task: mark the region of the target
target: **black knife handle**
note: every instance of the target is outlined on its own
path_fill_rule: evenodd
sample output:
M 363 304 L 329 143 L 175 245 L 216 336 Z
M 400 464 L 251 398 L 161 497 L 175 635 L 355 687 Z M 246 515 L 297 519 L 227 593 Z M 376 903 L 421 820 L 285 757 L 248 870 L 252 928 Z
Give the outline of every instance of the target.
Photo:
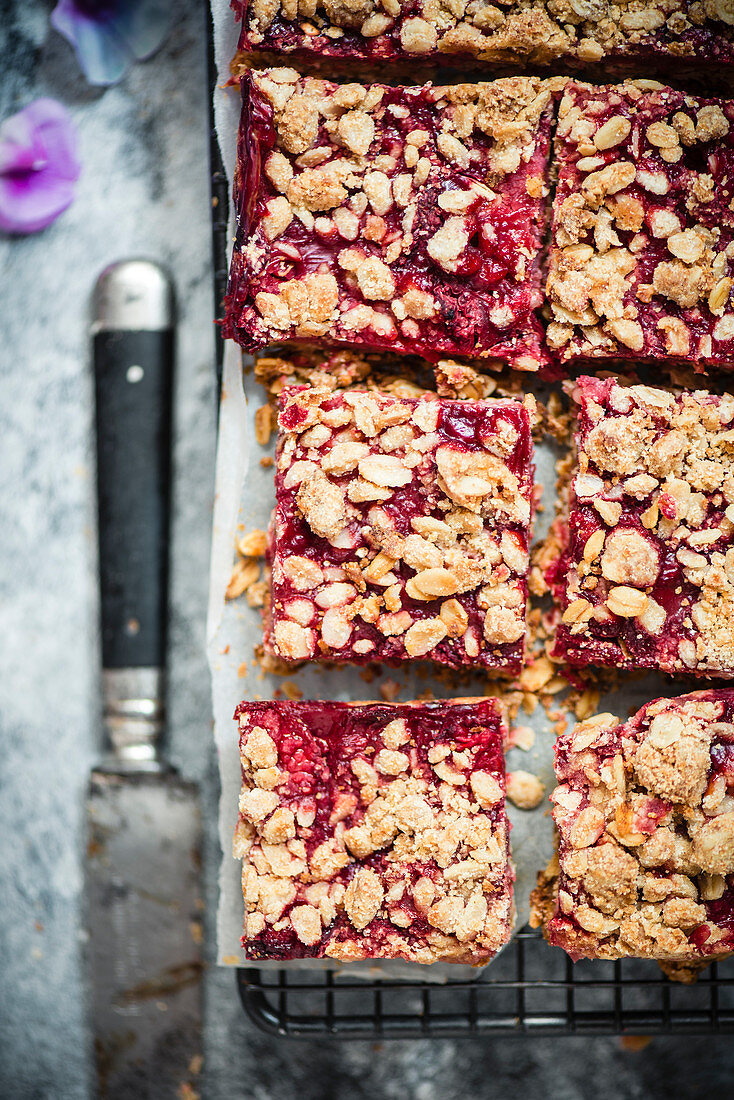
M 174 347 L 171 311 L 161 328 L 115 328 L 115 315 L 98 322 L 93 341 L 96 407 L 99 556 L 103 669 L 163 667 L 165 662 L 167 607 L 172 384 Z

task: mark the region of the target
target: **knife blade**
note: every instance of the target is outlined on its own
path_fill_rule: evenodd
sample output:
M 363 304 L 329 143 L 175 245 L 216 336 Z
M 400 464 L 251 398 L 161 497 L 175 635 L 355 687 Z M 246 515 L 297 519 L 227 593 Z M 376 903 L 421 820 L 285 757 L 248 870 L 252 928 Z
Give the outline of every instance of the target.
M 164 759 L 166 642 L 174 323 L 173 289 L 163 269 L 146 260 L 131 260 L 112 265 L 102 273 L 95 288 L 92 333 L 95 388 L 104 758 L 90 777 L 87 808 L 86 898 L 90 1018 L 99 1095 L 113 1099 L 196 1095 L 193 1082 L 201 1064 L 201 951 L 199 877 L 200 821 L 196 786 L 182 779 Z

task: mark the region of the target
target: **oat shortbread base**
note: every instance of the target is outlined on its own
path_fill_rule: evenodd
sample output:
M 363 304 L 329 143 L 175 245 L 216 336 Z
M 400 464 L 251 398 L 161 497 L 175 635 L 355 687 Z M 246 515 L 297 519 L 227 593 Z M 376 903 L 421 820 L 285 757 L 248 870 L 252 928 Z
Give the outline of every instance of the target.
M 496 700 L 387 705 L 322 702 L 244 702 L 237 708 L 243 783 L 233 854 L 243 860 L 244 927 L 243 946 L 249 959 L 331 958 L 340 959 L 401 958 L 425 964 L 439 960 L 477 964 L 487 962 L 509 938 L 512 919 L 512 882 L 504 801 L 505 781 L 503 747 L 507 732 Z
M 556 773 L 559 784 L 551 796 L 559 843 L 558 863 L 541 876 L 534 897 L 534 923 L 542 923 L 549 942 L 565 949 L 574 958 L 646 958 L 658 960 L 674 978 L 690 981 L 699 967 L 734 952 L 734 689 L 702 691 L 674 699 L 659 699 L 645 706 L 628 722 L 620 725 L 615 715 L 601 714 L 578 725 L 573 732 L 562 735 L 556 743 Z
M 289 387 L 281 395 L 276 477 L 276 505 L 269 535 L 271 597 L 266 616 L 265 649 L 288 662 L 320 658 L 361 663 L 426 658 L 442 665 L 518 671 L 523 659 L 533 475 L 529 412 L 514 400 L 456 401 L 435 397 L 407 398 L 382 393 Z
M 637 61 L 669 66 L 671 72 L 693 62 L 726 67 L 732 64 L 732 9 L 727 0 L 632 0 L 628 3 L 609 3 L 605 0 L 514 0 L 509 4 L 449 3 L 439 0 L 236 0 L 231 3 L 243 23 L 239 49 L 247 53 L 264 51 L 306 58 L 380 62 L 395 60 L 410 62 L 433 60 L 446 64 L 468 60 L 511 65 L 543 65 L 559 61 L 579 65 Z
M 335 84 L 282 68 L 250 73 L 243 80 L 243 105 L 235 183 L 238 229 L 231 267 L 224 332 L 250 350 L 280 341 L 318 342 L 421 356 L 432 361 L 451 356 L 498 359 L 520 370 L 536 371 L 548 365 L 540 322 L 535 313 L 542 300 L 539 263 L 545 216 L 553 95 L 563 81 L 521 77 L 447 87 L 388 87 L 383 85 Z
M 547 334 L 549 347 L 562 363 L 590 360 L 626 359 L 685 363 L 699 370 L 734 367 L 734 308 L 732 300 L 734 265 L 734 100 L 702 99 L 646 81 L 628 81 L 624 85 L 601 87 L 569 82 L 561 102 L 554 151 L 560 174 L 554 202 L 550 264 L 546 288 L 553 319 Z
M 734 676 L 734 397 L 701 391 L 676 393 L 640 385 L 624 387 L 612 379 L 581 378 L 574 384 L 573 395 L 577 403 L 576 470 L 569 490 L 568 513 L 561 534 L 563 552 L 546 574 L 560 611 L 553 656 L 574 666 L 600 665 L 727 678 Z

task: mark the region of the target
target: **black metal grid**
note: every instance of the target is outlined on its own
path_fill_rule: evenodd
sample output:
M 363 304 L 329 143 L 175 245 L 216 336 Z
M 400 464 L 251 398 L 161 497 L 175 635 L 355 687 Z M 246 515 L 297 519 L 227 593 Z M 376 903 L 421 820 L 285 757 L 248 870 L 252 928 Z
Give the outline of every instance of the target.
M 538 933 L 523 929 L 482 974 L 470 980 L 450 980 L 443 984 L 417 980 L 372 979 L 368 981 L 335 973 L 287 969 L 265 971 L 254 967 L 237 970 L 238 989 L 245 1012 L 259 1027 L 275 1035 L 304 1038 L 320 1036 L 341 1039 L 461 1038 L 482 1035 L 734 1034 L 734 963 L 713 964 L 693 986 L 668 981 L 655 963 L 627 960 L 615 962 L 583 961 L 573 964 L 560 949 L 549 947 Z
M 455 1038 L 483 1035 L 734 1034 L 734 959 L 710 966 L 693 986 L 668 981 L 655 963 L 627 960 L 615 962 L 583 961 L 573 964 L 560 949 L 549 947 L 538 933 L 524 928 L 489 966 L 475 978 L 438 983 L 418 980 L 360 979 L 330 971 L 242 968 L 235 973 L 243 1009 L 258 1027 L 275 1035 L 291 1037 L 331 1037 L 336 1039 Z M 211 159 L 214 292 L 217 316 L 221 314 L 227 278 L 228 191 L 211 115 Z M 210 22 L 209 47 L 210 89 L 214 89 L 216 78 Z M 221 381 L 222 341 L 218 336 L 217 369 Z

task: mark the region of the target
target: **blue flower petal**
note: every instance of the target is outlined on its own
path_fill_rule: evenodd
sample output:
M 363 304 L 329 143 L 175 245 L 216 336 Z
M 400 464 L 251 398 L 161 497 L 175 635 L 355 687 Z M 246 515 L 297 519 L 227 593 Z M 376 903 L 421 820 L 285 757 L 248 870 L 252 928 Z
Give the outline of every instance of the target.
M 150 57 L 161 45 L 169 30 L 171 17 L 170 4 L 164 0 L 114 0 L 93 4 L 86 0 L 59 0 L 51 16 L 52 25 L 72 43 L 88 82 L 95 85 L 109 85 L 119 81 L 133 62 Z
M 88 82 L 93 85 L 106 86 L 118 82 L 125 74 L 133 60 L 131 52 L 115 31 L 108 14 L 91 15 L 81 11 L 73 0 L 60 0 L 51 16 L 51 22 L 55 29 L 68 39 L 74 47 L 81 67 Z

